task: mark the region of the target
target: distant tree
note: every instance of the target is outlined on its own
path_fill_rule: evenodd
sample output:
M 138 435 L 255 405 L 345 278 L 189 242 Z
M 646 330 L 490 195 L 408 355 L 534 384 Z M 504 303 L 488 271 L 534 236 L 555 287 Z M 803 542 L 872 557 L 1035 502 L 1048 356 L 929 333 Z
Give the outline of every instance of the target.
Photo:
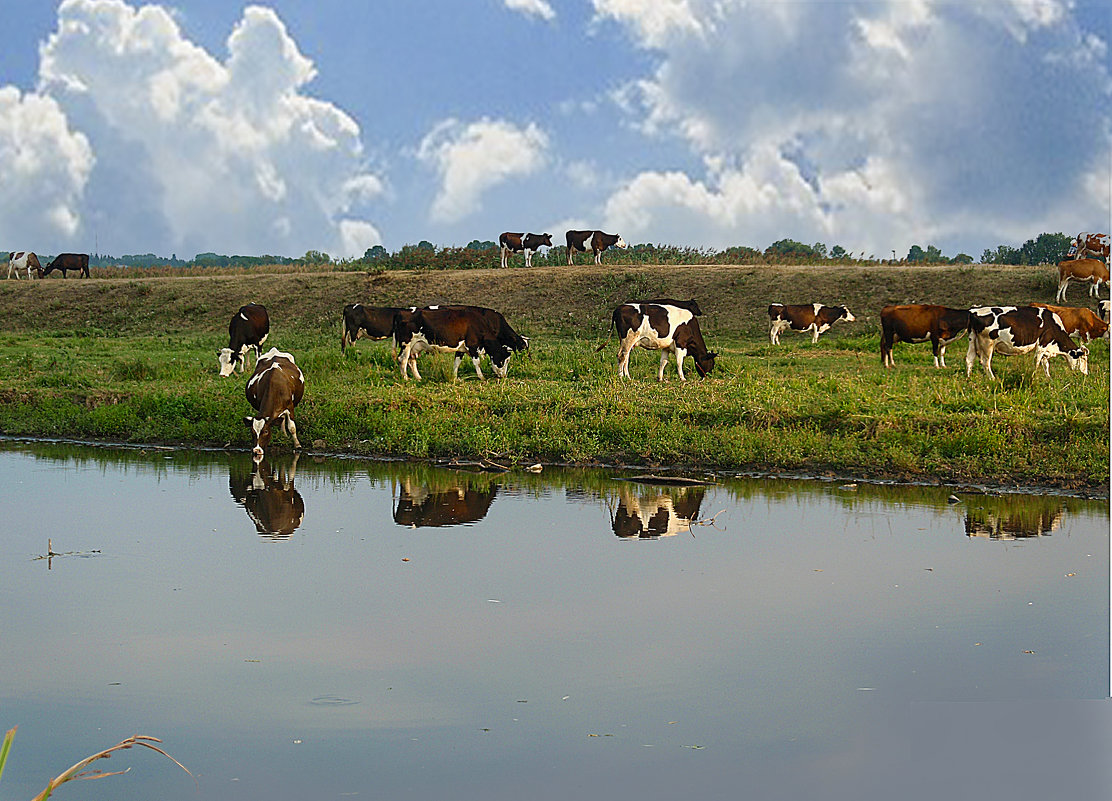
M 982 255 L 981 262 L 987 264 L 1000 264 L 1017 265 L 1022 263 L 1023 252 L 1019 249 L 1004 245 L 1000 245 L 994 250 L 986 249 Z
M 843 247 L 839 245 L 835 245 L 830 251 L 830 258 L 839 259 L 843 258 L 847 256 L 847 251 Z
M 1032 265 L 1041 264 L 1055 264 L 1062 260 L 1068 251 L 1071 237 L 1061 233 L 1043 233 L 1036 238 L 1025 242 L 1020 249 L 1024 263 Z
M 945 260 L 940 249 L 932 245 L 928 245 L 925 255 L 925 260 L 929 263 L 940 263 Z
M 326 253 L 315 250 L 308 250 L 302 258 L 302 261 L 307 264 L 327 264 L 331 262 L 330 256 Z
M 821 242 L 817 242 L 811 247 L 816 256 L 821 259 L 826 259 L 828 254 L 827 246 Z
M 430 242 L 426 240 L 421 240 L 416 247 L 419 249 L 426 250 L 435 251 L 435 246 Z
M 970 264 L 974 261 L 973 257 L 963 252 L 958 254 L 952 259 L 952 263 L 957 264 Z
M 494 249 L 497 247 L 495 242 L 488 240 L 481 241 L 476 239 L 471 241 L 466 247 L 469 249 L 482 251 Z
M 376 245 L 366 250 L 362 259 L 369 261 L 374 261 L 386 258 L 390 255 L 383 245 L 377 243 Z
M 920 262 L 925 261 L 926 255 L 921 246 L 915 243 L 909 250 L 906 260 L 910 263 Z
M 812 247 L 790 239 L 782 239 L 770 245 L 765 251 L 765 257 L 777 257 L 793 259 L 812 259 L 818 257 Z

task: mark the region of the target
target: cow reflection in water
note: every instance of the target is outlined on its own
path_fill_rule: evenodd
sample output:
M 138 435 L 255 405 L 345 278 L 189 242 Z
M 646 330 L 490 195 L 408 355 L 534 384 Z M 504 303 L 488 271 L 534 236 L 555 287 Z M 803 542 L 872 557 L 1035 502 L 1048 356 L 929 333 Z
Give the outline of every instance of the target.
M 967 536 L 1006 540 L 1022 539 L 1047 535 L 1060 527 L 1063 516 L 1064 507 L 1061 500 L 1049 497 L 1016 495 L 1008 497 L 997 497 L 969 498 L 965 519 L 965 529 Z
M 698 519 L 705 492 L 703 486 L 679 489 L 645 488 L 635 488 L 631 486 L 621 486 L 618 492 L 618 504 L 612 520 L 614 534 L 620 538 L 657 538 L 690 531 L 691 522 Z
M 229 479 L 230 493 L 237 503 L 244 507 L 260 535 L 277 540 L 288 539 L 302 522 L 305 509 L 302 497 L 294 487 L 294 481 L 299 454 L 295 453 L 288 467 L 273 468 L 266 457 L 255 464 L 250 474 L 236 469 L 238 465 L 233 465 Z
M 451 473 L 433 474 L 421 477 L 409 476 L 399 478 L 395 488 L 396 496 L 393 512 L 394 521 L 400 525 L 413 528 L 440 527 L 473 523 L 485 518 L 497 492 L 497 484 L 491 483 L 486 476 L 473 476 Z

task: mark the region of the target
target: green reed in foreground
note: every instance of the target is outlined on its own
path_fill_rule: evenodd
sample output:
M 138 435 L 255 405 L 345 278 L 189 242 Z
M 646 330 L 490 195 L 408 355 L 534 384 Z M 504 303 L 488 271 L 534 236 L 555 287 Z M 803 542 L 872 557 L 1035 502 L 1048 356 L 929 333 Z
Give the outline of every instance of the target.
M 452 384 L 449 356 L 421 356 L 422 382 L 402 382 L 387 343 L 360 342 L 341 357 L 335 335 L 309 332 L 273 344 L 293 352 L 307 379 L 305 398 L 296 413 L 301 441 L 319 449 L 369 455 L 618 463 L 775 471 L 837 472 L 863 476 L 1095 486 L 1108 483 L 1109 444 L 1108 347 L 1102 342 L 1092 344 L 1089 377 L 1069 370 L 1063 359 L 1052 359 L 1051 379 L 1033 375 L 1031 357 L 998 357 L 993 363 L 1000 380 L 990 381 L 978 367 L 966 378 L 963 340 L 950 347 L 950 368 L 934 370 L 928 346 L 898 346 L 896 369 L 882 369 L 874 336 L 824 337 L 817 346 L 797 337 L 778 347 L 754 341 L 715 341 L 719 366 L 708 380 L 699 380 L 689 362 L 687 383 L 680 383 L 670 362 L 663 385 L 655 381 L 659 353 L 637 349 L 631 359 L 632 382 L 616 378 L 616 339 L 596 354 L 596 341 L 537 337 L 529 353 L 513 357 L 508 381 L 476 381 L 469 359 L 460 366 L 461 381 Z M 246 374 L 220 379 L 209 336 L 91 338 L 57 335 L 0 335 L 0 433 L 246 448 L 250 439 L 241 419 L 250 411 L 243 394 Z M 289 447 L 280 434 L 275 447 Z

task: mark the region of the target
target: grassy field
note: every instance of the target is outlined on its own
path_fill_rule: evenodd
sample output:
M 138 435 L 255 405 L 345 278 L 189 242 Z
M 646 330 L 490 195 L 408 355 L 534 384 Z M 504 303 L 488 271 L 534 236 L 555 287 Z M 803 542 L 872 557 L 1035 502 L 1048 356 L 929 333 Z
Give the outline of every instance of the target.
M 271 310 L 271 344 L 293 352 L 307 377 L 307 392 L 297 416 L 301 441 L 319 450 L 372 455 L 645 465 L 1107 489 L 1109 461 L 1109 350 L 1103 341 L 1092 345 L 1090 376 L 1069 371 L 1063 359 L 1052 360 L 1052 379 L 1033 378 L 1031 358 L 997 358 L 998 381 L 964 374 L 965 339 L 951 345 L 947 370 L 932 369 L 929 345 L 896 346 L 897 369 L 880 368 L 878 310 L 888 302 L 938 302 L 956 306 L 1052 299 L 1054 268 L 974 267 L 730 267 L 546 268 L 447 272 L 315 273 L 280 272 L 200 277 L 0 282 L 0 433 L 246 448 L 244 377 L 219 378 L 214 351 L 226 343 L 226 324 L 240 304 L 256 300 Z M 386 305 L 462 302 L 496 307 L 532 342 L 529 354 L 512 360 L 508 381 L 478 383 L 468 361 L 461 366 L 462 382 L 451 384 L 448 357 L 422 357 L 424 383 L 402 382 L 385 343 L 360 342 L 343 357 L 338 349 L 340 308 L 356 301 Z M 607 335 L 610 309 L 619 301 L 652 295 L 697 298 L 706 313 L 701 321 L 708 345 L 722 355 L 710 380 L 680 383 L 671 364 L 664 385 L 655 382 L 657 354 L 638 350 L 631 359 L 632 383 L 615 377 L 616 339 L 596 354 Z M 828 331 L 816 346 L 801 335 L 785 334 L 781 346 L 768 345 L 766 307 L 771 301 L 847 303 L 859 320 Z

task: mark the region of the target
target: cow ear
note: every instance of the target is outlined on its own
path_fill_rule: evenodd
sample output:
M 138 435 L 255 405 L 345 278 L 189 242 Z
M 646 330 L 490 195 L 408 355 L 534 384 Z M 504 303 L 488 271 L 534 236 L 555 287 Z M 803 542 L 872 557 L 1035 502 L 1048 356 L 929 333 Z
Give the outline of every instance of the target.
M 253 418 L 249 416 L 245 417 L 244 416 L 244 421 L 245 427 L 251 428 L 252 426 Z

